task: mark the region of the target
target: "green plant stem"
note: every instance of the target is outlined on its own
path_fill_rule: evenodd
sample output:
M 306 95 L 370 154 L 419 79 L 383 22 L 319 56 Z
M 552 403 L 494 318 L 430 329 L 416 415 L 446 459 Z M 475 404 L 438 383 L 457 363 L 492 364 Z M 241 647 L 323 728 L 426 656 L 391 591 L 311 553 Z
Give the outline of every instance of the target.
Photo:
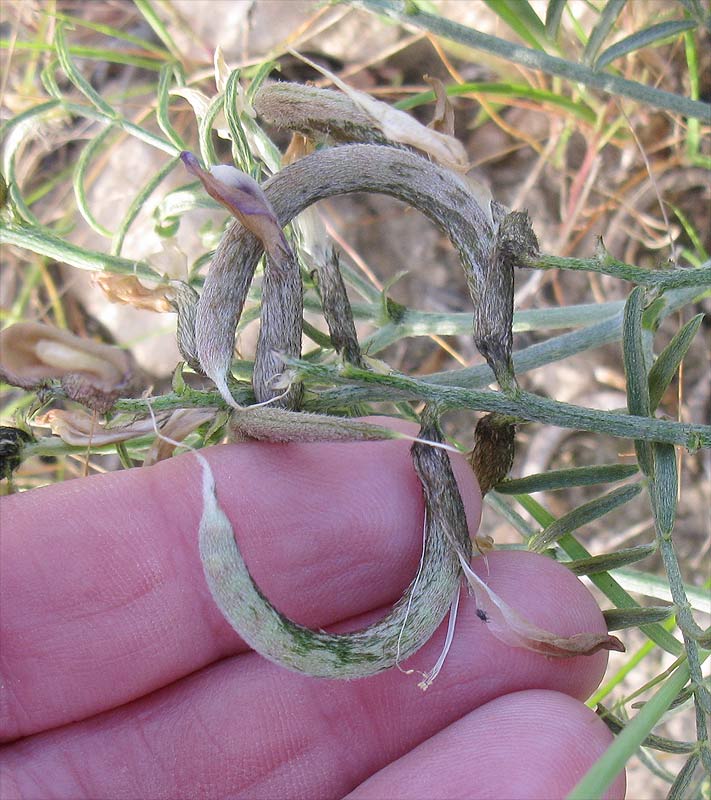
M 22 450 L 23 461 L 34 456 L 51 456 L 55 457 L 74 454 L 115 454 L 117 450 L 117 443 L 97 444 L 70 445 L 57 436 L 47 436 L 25 445 Z M 128 446 L 135 448 L 145 447 L 151 444 L 155 438 L 155 434 L 145 435 L 140 436 L 123 443 L 124 448 Z
M 560 335 L 514 352 L 514 367 L 517 375 L 575 354 L 619 340 L 621 336 L 623 315 L 621 310 L 624 304 L 619 304 L 620 311 L 608 318 L 583 328 Z M 496 379 L 487 364 L 422 376 L 422 381 L 439 385 L 454 385 L 471 389 L 485 388 Z M 328 390 L 320 394 L 318 400 L 318 410 L 348 406 L 366 399 L 369 390 L 356 386 L 348 386 Z M 698 289 L 689 287 L 664 293 L 664 305 L 659 314 L 660 320 L 695 300 L 699 293 Z M 354 315 L 363 319 L 369 318 L 368 306 L 362 304 L 354 306 Z M 409 309 L 403 318 L 408 319 Z M 428 333 L 441 332 L 429 329 Z
M 362 348 L 371 354 L 375 354 L 403 338 L 431 335 L 466 335 L 472 332 L 472 314 L 467 312 L 447 313 L 424 311 L 406 308 L 399 315 L 397 321 L 387 321 L 375 332 L 363 340 Z M 582 304 L 559 308 L 534 309 L 514 312 L 513 334 L 536 330 L 552 330 L 564 328 L 580 328 L 586 325 L 612 319 L 622 310 L 625 304 L 619 301 L 603 304 Z M 356 305 L 353 309 L 354 315 L 377 319 L 375 306 Z
M 316 383 L 325 381 L 329 383 L 352 382 L 371 390 L 359 399 L 373 402 L 387 400 L 421 400 L 448 408 L 466 408 L 478 411 L 495 411 L 520 420 L 535 421 L 566 428 L 589 431 L 627 438 L 681 445 L 693 452 L 702 447 L 711 447 L 711 426 L 632 416 L 589 409 L 540 397 L 519 389 L 507 397 L 500 392 L 477 391 L 456 387 L 435 385 L 421 380 L 394 374 L 383 375 L 347 365 L 341 369 L 294 360 L 286 360 L 298 374 L 299 379 Z
M 522 259 L 522 266 L 537 269 L 560 269 L 602 273 L 643 286 L 659 289 L 674 289 L 689 286 L 694 286 L 704 288 L 711 287 L 711 266 L 687 269 L 655 270 L 630 265 L 612 258 L 609 254 L 599 258 L 595 257 L 585 259 L 571 258 L 544 254 L 534 257 Z
M 442 17 L 422 12 L 413 7 L 404 12 L 402 4 L 391 0 L 350 0 L 351 3 L 373 12 L 387 15 L 404 25 L 412 25 L 469 47 L 493 54 L 506 60 L 603 91 L 613 96 L 621 96 L 636 100 L 647 105 L 681 114 L 688 117 L 711 120 L 711 105 L 667 92 L 605 72 L 599 72 L 583 65 L 549 55 L 541 51 L 531 49 L 473 29 Z

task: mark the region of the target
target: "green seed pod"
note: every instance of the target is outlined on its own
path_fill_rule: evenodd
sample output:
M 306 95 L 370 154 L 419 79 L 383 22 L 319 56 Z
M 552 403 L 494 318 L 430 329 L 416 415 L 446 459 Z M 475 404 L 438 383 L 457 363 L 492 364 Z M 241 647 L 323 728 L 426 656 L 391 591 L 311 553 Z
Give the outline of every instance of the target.
M 482 494 L 485 494 L 508 475 L 513 463 L 515 450 L 515 425 L 510 418 L 497 413 L 492 413 L 483 416 L 479 421 L 476 426 L 474 447 L 469 457 L 469 462 L 477 478 Z

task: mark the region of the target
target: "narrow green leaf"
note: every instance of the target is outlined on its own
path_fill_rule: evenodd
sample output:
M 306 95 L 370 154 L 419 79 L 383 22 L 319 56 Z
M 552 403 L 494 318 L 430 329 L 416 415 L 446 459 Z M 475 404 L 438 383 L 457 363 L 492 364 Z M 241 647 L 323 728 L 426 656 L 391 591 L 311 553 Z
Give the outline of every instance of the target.
M 82 269 L 93 271 L 130 275 L 159 282 L 161 276 L 152 269 L 144 262 L 114 257 L 107 254 L 74 245 L 44 229 L 4 223 L 0 223 L 0 244 L 7 244 L 23 248 L 60 262 Z
M 182 61 L 182 55 L 165 25 L 156 12 L 149 0 L 133 0 L 134 4 L 169 52 L 178 62 Z
M 116 39 L 130 43 L 142 48 L 147 51 L 152 53 L 161 58 L 165 58 L 167 54 L 163 49 L 154 43 L 117 28 L 107 25 L 86 20 L 80 17 L 66 14 L 58 11 L 53 11 L 52 16 L 59 20 L 69 23 L 74 27 L 83 27 Z
M 700 267 L 665 270 L 653 270 L 626 264 L 615 259 L 608 253 L 604 252 L 593 259 L 579 259 L 543 254 L 533 257 L 522 257 L 521 265 L 528 268 L 541 269 L 559 269 L 601 273 L 643 286 L 665 290 L 686 286 L 711 287 L 711 268 L 706 264 Z
M 57 58 L 50 58 L 48 62 L 41 71 L 40 78 L 42 85 L 48 95 L 54 99 L 62 101 L 63 97 L 62 93 L 56 81 L 56 71 L 59 63 Z
M 692 32 L 688 31 L 683 34 L 687 67 L 686 74 L 688 78 L 691 99 L 698 100 L 700 95 L 700 78 L 701 70 L 699 64 L 699 57 L 696 38 Z M 686 151 L 691 162 L 711 170 L 711 158 L 700 152 L 701 142 L 701 127 L 698 119 L 689 119 L 686 140 Z M 704 16 L 700 14 L 695 17 L 701 22 Z
M 670 709 L 676 708 L 686 703 L 689 699 L 693 697 L 694 693 L 694 689 L 693 685 L 688 685 L 681 691 L 680 691 L 672 703 Z
M 85 180 L 87 169 L 95 154 L 102 150 L 108 138 L 113 132 L 112 127 L 107 127 L 85 145 L 78 159 L 74 170 L 72 182 L 78 209 L 89 226 L 103 237 L 111 238 L 114 234 L 98 221 L 93 214 L 89 205 L 85 187 Z
M 91 119 L 107 124 L 115 125 L 127 133 L 157 149 L 171 156 L 178 156 L 179 152 L 174 145 L 147 129 L 122 117 L 108 116 L 93 107 L 75 103 L 63 103 L 62 106 L 67 112 L 84 118 Z
M 623 324 L 622 341 L 624 365 L 627 385 L 627 400 L 628 410 L 631 415 L 647 417 L 651 416 L 648 376 L 642 330 L 642 316 L 644 309 L 645 290 L 641 287 L 636 287 L 630 294 L 626 303 Z M 651 451 L 648 443 L 635 441 L 635 449 L 640 467 L 644 474 L 650 475 L 652 468 Z
M 557 541 L 563 536 L 572 532 L 584 525 L 603 516 L 628 502 L 639 494 L 642 488 L 640 482 L 616 489 L 596 499 L 582 505 L 559 518 L 553 523 L 535 535 L 528 543 L 529 549 L 539 552 Z
M 668 753 L 689 753 L 693 752 L 697 745 L 693 742 L 679 741 L 651 734 L 642 741 L 642 746 Z M 618 735 L 626 728 L 626 723 L 602 705 L 598 704 L 596 712 L 614 734 Z
M 235 166 L 241 170 L 249 174 L 257 180 L 261 177 L 258 172 L 254 174 L 254 162 L 244 128 L 241 121 L 239 113 L 241 86 L 239 82 L 241 70 L 234 70 L 229 76 L 225 87 L 224 100 L 224 111 L 232 141 L 232 155 Z
M 409 13 L 404 13 L 400 0 L 349 0 L 350 4 L 365 8 L 376 14 L 385 14 L 405 24 L 427 30 L 434 34 L 505 59 L 512 62 L 600 90 L 610 95 L 627 97 L 656 108 L 663 108 L 689 117 L 708 119 L 710 105 L 672 92 L 667 92 L 605 72 L 599 73 L 582 64 L 553 56 L 539 50 L 528 48 L 476 30 L 438 15 L 430 14 L 414 9 Z
M 478 411 L 495 411 L 520 420 L 541 421 L 549 425 L 585 430 L 628 438 L 682 445 L 693 451 L 711 445 L 711 425 L 694 424 L 595 410 L 553 400 L 522 390 L 511 396 L 503 396 L 501 392 L 471 390 L 460 386 L 434 382 L 393 373 L 381 374 L 347 365 L 341 368 L 285 357 L 285 362 L 295 370 L 299 379 L 321 383 L 325 379 L 333 384 L 349 385 L 364 390 L 350 394 L 360 402 L 400 400 L 422 400 L 447 406 L 459 406 Z M 325 408 L 324 397 L 343 403 L 343 397 L 331 391 L 330 397 L 324 392 L 319 398 L 321 410 Z
M 272 71 L 281 71 L 281 66 L 278 61 L 270 60 L 260 64 L 256 72 L 252 77 L 246 92 L 246 97 L 249 104 L 252 104 L 255 95 L 266 79 Z
M 542 44 L 545 40 L 546 33 L 542 22 L 527 0 L 516 0 L 512 3 L 508 0 L 485 0 L 487 6 L 503 21 L 524 41 L 535 48 L 540 50 L 544 49 Z
M 657 531 L 664 538 L 670 538 L 676 517 L 678 490 L 678 475 L 675 449 L 672 445 L 655 443 L 652 445 L 653 463 L 653 478 L 650 483 L 650 490 Z
M 650 408 L 653 412 L 657 408 L 665 392 L 679 368 L 704 318 L 704 314 L 698 314 L 683 326 L 659 355 L 649 372 L 648 380 Z
M 507 502 L 500 496 L 495 493 L 490 492 L 484 498 L 484 502 L 491 507 L 511 525 L 523 538 L 527 540 L 536 532 L 533 526 L 527 521 Z
M 631 569 L 622 568 L 614 570 L 614 577 L 627 591 L 667 602 L 674 602 L 667 578 Z M 707 587 L 701 588 L 684 584 L 683 587 L 692 609 L 704 614 L 711 614 L 711 596 Z
M 591 33 L 583 53 L 582 60 L 583 64 L 590 66 L 594 61 L 607 36 L 613 27 L 627 0 L 608 0 L 601 13 L 599 18 Z
M 603 611 L 603 615 L 606 621 L 608 631 L 617 630 L 633 627 L 639 627 L 645 624 L 662 622 L 674 614 L 674 607 L 669 607 L 658 606 L 654 607 L 643 607 L 635 609 L 611 609 Z
M 206 168 L 219 163 L 212 136 L 213 134 L 213 124 L 218 114 L 223 108 L 223 94 L 218 94 L 212 98 L 204 116 L 199 120 L 198 129 L 198 134 L 201 157 Z
M 175 167 L 179 162 L 179 158 L 174 158 L 165 163 L 149 180 L 134 198 L 115 235 L 112 243 L 111 252 L 113 256 L 120 256 L 121 251 L 125 237 L 131 225 L 143 207 L 148 198 L 163 180 Z
M 619 568 L 645 559 L 657 551 L 656 543 L 621 549 L 617 551 L 588 558 L 577 559 L 569 562 L 564 562 L 566 567 L 578 576 L 596 574 Z
M 566 5 L 567 0 L 549 0 L 546 10 L 545 29 L 548 38 L 553 41 L 557 38 L 559 28 L 562 15 Z
M 633 574 L 631 570 L 617 570 L 614 577 L 608 573 L 592 574 L 589 579 L 617 608 L 636 608 L 641 607 L 615 578 L 622 573 L 628 573 Z M 641 627 L 642 632 L 654 643 L 675 656 L 679 656 L 683 651 L 681 644 L 661 625 L 657 623 L 651 623 Z M 555 522 L 555 518 L 539 503 L 529 495 L 519 495 L 515 498 L 533 517 L 539 525 L 549 526 Z M 577 560 L 591 558 L 590 554 L 582 544 L 572 535 L 568 534 L 561 538 L 557 545 L 571 558 Z
M 115 444 L 115 450 L 124 469 L 132 469 L 135 465 L 132 461 L 125 443 L 119 442 Z
M 109 119 L 114 119 L 118 116 L 112 106 L 104 100 L 77 68 L 74 64 L 68 51 L 65 33 L 65 24 L 60 22 L 56 28 L 54 39 L 55 50 L 61 67 L 67 77 L 71 82 L 90 102 L 96 108 Z
M 640 416 L 650 416 L 651 411 L 650 406 L 649 392 L 645 346 L 643 340 L 643 317 L 645 298 L 645 291 L 643 287 L 637 287 L 630 294 L 625 305 L 623 324 L 623 353 L 628 393 L 628 413 Z
M 55 111 L 62 109 L 58 101 L 52 100 L 29 109 L 12 118 L 0 127 L 0 139 L 4 139 L 4 145 L 2 155 L 2 170 L 7 186 L 6 203 L 10 204 L 17 216 L 29 224 L 41 228 L 45 228 L 27 205 L 21 191 L 16 177 L 15 160 L 20 148 L 28 137 L 37 135 L 41 132 L 39 128 L 40 120 L 53 116 Z
M 175 69 L 173 64 L 166 64 L 161 69 L 157 91 L 157 103 L 156 116 L 159 127 L 171 143 L 180 151 L 187 149 L 185 142 L 175 129 L 170 121 L 169 108 L 169 92 Z
M 709 254 L 704 245 L 700 233 L 685 213 L 676 205 L 669 203 L 675 215 L 681 224 L 685 233 L 689 238 L 694 250 L 694 254 L 698 260 L 697 266 L 704 261 L 709 261 Z
M 164 228 L 172 225 L 186 213 L 198 208 L 216 209 L 221 208 L 219 204 L 205 193 L 200 183 L 196 181 L 179 187 L 165 195 L 155 208 L 153 214 L 157 227 Z
M 497 492 L 504 494 L 519 494 L 560 489 L 620 481 L 635 475 L 638 471 L 637 465 L 614 464 L 608 464 L 557 470 L 505 481 L 494 487 Z
M 594 69 L 602 69 L 614 60 L 637 50 L 668 38 L 677 36 L 685 31 L 695 29 L 698 25 L 693 19 L 667 21 L 656 24 L 628 36 L 617 42 L 602 52 L 594 63 Z
M 69 45 L 66 50 L 73 58 L 81 58 L 109 63 L 129 65 L 144 69 L 156 71 L 160 69 L 163 63 L 164 59 L 154 56 L 141 57 L 132 55 L 123 51 L 109 48 L 99 48 L 77 45 Z M 7 39 L 0 39 L 0 49 L 8 49 L 12 46 L 16 50 L 47 53 L 54 54 L 54 44 L 43 42 L 11 41 Z
M 675 670 L 651 699 L 625 727 L 614 742 L 596 762 L 568 795 L 566 800 L 589 800 L 600 797 L 624 768 L 626 763 L 642 744 L 654 727 L 659 722 L 678 692 L 683 688 L 689 678 L 688 664 L 684 663 Z
M 666 800 L 686 800 L 693 796 L 701 796 L 696 794 L 691 795 L 688 791 L 700 760 L 700 752 L 692 752 L 682 768 L 677 775 L 667 795 Z
M 450 335 L 471 334 L 472 316 L 470 312 L 454 312 L 444 313 L 407 309 L 399 322 L 385 324 L 363 340 L 363 346 L 372 355 L 376 354 L 387 347 L 403 338 L 409 337 L 428 336 L 433 334 Z M 562 307 L 531 309 L 514 311 L 513 328 L 514 333 L 518 333 L 566 328 L 578 328 L 593 322 L 614 318 L 624 308 L 624 301 L 616 301 L 602 304 L 580 304 Z
M 26 204 L 30 207 L 51 192 L 61 184 L 64 184 L 68 177 L 70 180 L 75 166 L 71 164 L 68 165 L 54 173 L 43 182 L 31 191 L 31 193 L 25 196 Z
M 56 100 L 51 100 L 30 108 L 9 119 L 0 126 L 0 140 L 4 140 L 3 157 L 3 171 L 7 179 L 8 175 L 8 164 L 15 154 L 22 141 L 29 131 L 36 130 L 40 119 L 46 116 L 50 116 L 55 112 L 61 113 L 61 103 Z M 14 133 L 15 137 L 12 146 L 8 138 Z M 17 129 L 21 129 L 21 133 L 17 133 Z
M 445 87 L 446 93 L 449 97 L 480 94 L 489 95 L 493 97 L 520 97 L 540 103 L 553 106 L 562 109 L 573 116 L 587 122 L 594 123 L 596 119 L 596 112 L 580 102 L 554 92 L 535 88 L 525 84 L 481 82 L 473 82 L 460 84 L 452 84 Z M 435 101 L 434 91 L 427 91 L 406 97 L 393 105 L 400 110 L 409 110 Z
M 705 15 L 701 4 L 702 0 L 677 0 L 684 8 L 691 15 L 698 19 L 700 22 L 703 21 Z

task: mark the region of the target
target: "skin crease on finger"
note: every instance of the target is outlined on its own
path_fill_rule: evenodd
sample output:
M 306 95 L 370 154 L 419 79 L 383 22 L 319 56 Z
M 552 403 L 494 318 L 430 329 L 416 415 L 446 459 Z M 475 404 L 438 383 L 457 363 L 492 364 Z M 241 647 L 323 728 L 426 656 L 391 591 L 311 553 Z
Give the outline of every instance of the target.
M 43 490 L 46 505 L 15 506 L 13 520 L 23 536 L 36 525 L 40 539 L 15 587 L 22 597 L 3 613 L 3 719 L 9 738 L 87 717 L 165 686 L 162 691 L 75 725 L 35 736 L 6 748 L 5 755 L 20 783 L 55 776 L 56 796 L 94 795 L 174 797 L 187 789 L 192 797 L 245 791 L 248 796 L 333 796 L 347 791 L 471 709 L 506 692 L 530 688 L 556 688 L 575 697 L 586 697 L 602 676 L 605 654 L 560 661 L 509 648 L 492 638 L 468 602 L 460 616 L 455 643 L 443 673 L 424 696 L 416 687 L 416 678 L 394 671 L 353 683 L 318 681 L 283 671 L 252 653 L 228 660 L 181 680 L 183 676 L 243 647 L 212 605 L 195 560 L 194 460 L 188 455 L 141 474 L 141 482 L 97 488 L 86 510 L 88 482 Z M 220 494 L 257 580 L 284 611 L 311 625 L 328 624 L 393 601 L 415 572 L 422 520 L 417 481 L 411 471 L 406 442 L 369 445 L 242 445 L 210 452 Z M 535 621 L 563 634 L 605 628 L 594 601 L 566 569 L 531 554 L 494 553 L 489 559 L 491 585 L 514 605 L 523 585 L 528 590 L 524 611 Z M 442 630 L 407 666 L 430 669 L 442 644 Z M 458 471 L 471 522 L 478 521 L 478 498 L 460 463 Z M 4 553 L 22 567 L 22 553 L 3 535 Z M 50 513 L 56 536 L 42 534 L 42 516 Z M 71 763 L 87 768 L 81 784 L 72 780 Z M 324 764 L 342 764 L 336 774 L 324 775 Z M 238 498 L 224 493 L 224 485 L 240 487 Z M 215 764 L 215 741 L 226 760 Z M 372 621 L 372 617 L 352 621 L 349 628 Z M 98 553 L 93 561 L 86 556 L 92 546 Z M 240 735 L 247 720 L 251 736 Z M 116 769 L 115 759 L 132 769 Z M 156 764 L 174 764 L 162 772 Z
M 611 742 L 612 736 L 602 721 L 587 707 L 558 692 L 529 690 L 500 697 L 471 712 L 368 779 L 348 796 L 346 800 L 380 800 L 384 797 L 401 800 L 473 800 L 500 800 L 504 798 L 565 798 L 593 761 L 600 757 Z M 622 772 L 603 795 L 606 800 L 625 797 L 625 776 Z

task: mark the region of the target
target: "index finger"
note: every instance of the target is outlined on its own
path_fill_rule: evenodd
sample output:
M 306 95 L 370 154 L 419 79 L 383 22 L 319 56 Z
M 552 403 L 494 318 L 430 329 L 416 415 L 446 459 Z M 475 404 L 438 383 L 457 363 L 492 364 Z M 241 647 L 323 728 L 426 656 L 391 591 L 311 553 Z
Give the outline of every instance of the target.
M 90 716 L 151 692 L 224 656 L 246 648 L 220 614 L 205 583 L 196 541 L 201 508 L 199 464 L 190 454 L 148 468 L 98 476 L 3 499 L 2 504 L 3 534 L 0 540 L 2 659 L 0 666 L 0 737 L 9 740 Z M 288 445 L 247 443 L 204 450 L 215 475 L 221 503 L 232 522 L 242 550 L 257 583 L 280 610 L 309 627 L 326 625 L 394 602 L 415 573 L 419 557 L 423 512 L 420 486 L 412 468 L 406 441 L 380 443 Z M 461 488 L 473 529 L 478 525 L 481 497 L 463 462 L 459 468 Z

